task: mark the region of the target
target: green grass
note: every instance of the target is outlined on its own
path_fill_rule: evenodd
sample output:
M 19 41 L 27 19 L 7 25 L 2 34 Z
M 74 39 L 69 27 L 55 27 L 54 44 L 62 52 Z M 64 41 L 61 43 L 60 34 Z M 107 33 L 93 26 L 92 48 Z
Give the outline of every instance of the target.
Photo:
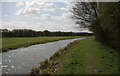
M 2 50 L 3 52 L 7 51 L 11 49 L 17 49 L 15 48 L 25 47 L 30 45 L 43 43 L 55 41 L 60 40 L 74 38 L 78 38 L 78 36 L 74 36 L 76 37 L 15 37 L 11 38 L 13 37 L 9 38 L 2 38 Z M 0 48 L 1 48 L 1 47 L 0 46 Z
M 62 74 L 118 74 L 118 54 L 112 49 L 108 47 L 102 45 L 93 38 L 95 37 L 92 37 L 88 38 L 84 40 L 77 41 L 77 43 L 73 43 L 70 47 L 68 46 L 67 50 L 63 50 L 65 51 L 65 53 L 62 51 L 61 50 L 56 53 L 62 54 L 61 55 L 57 57 L 53 56 L 54 58 L 50 60 L 49 61 L 49 62 L 50 65 L 48 65 L 47 69 L 43 69 L 43 73 L 47 73 L 50 72 L 48 73 L 55 71 L 56 68 L 57 71 L 53 73 Z M 57 68 L 56 65 L 55 65 L 50 64 L 51 63 L 54 63 L 52 62 L 57 62 Z

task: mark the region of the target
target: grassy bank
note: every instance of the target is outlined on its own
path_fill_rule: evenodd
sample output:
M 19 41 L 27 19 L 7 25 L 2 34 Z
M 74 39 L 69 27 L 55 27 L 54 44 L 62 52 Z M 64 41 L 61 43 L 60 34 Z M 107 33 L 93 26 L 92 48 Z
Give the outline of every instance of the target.
M 72 43 L 71 43 L 64 48 L 61 49 L 57 52 L 51 57 L 49 58 L 51 59 L 47 59 L 40 63 L 41 67 L 40 65 L 39 70 L 38 68 L 34 69 L 32 69 L 32 72 L 36 72 L 36 73 L 41 69 L 43 74 L 117 74 L 118 72 L 118 54 L 112 49 L 108 47 L 102 45 L 95 40 L 94 37 L 90 37 L 92 38 L 88 38 L 84 40 L 78 40 Z
M 80 36 L 68 37 L 70 36 L 66 37 L 21 37 L 11 38 L 13 37 L 9 38 L 2 38 L 2 51 L 4 52 L 9 50 L 18 48 L 23 47 L 28 47 L 26 46 L 37 44 L 49 42 L 60 40 L 66 39 L 77 38 Z M 0 46 L 0 48 L 1 48 L 1 47 Z

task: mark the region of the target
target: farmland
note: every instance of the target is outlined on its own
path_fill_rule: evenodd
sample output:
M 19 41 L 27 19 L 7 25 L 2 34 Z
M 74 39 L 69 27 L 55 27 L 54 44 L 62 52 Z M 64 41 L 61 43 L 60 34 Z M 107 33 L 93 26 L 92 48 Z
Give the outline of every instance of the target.
M 54 41 L 68 39 L 74 38 L 78 38 L 81 36 L 73 36 L 75 37 L 71 36 L 65 36 L 67 37 L 63 36 L 65 37 L 12 37 L 6 38 L 2 38 L 2 50 L 3 52 L 13 49 L 21 48 L 22 47 L 26 47 L 31 45 L 44 43 L 49 42 L 53 42 Z

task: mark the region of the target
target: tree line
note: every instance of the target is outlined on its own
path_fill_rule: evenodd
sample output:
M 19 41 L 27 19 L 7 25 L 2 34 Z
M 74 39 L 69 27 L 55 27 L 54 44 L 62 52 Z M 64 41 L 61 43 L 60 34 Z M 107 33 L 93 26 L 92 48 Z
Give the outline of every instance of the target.
M 62 31 L 51 32 L 47 30 L 41 31 L 36 31 L 29 29 L 15 29 L 11 31 L 7 29 L 1 29 L 2 35 L 2 37 L 37 37 L 41 36 L 39 37 L 44 36 L 89 36 L 87 35 L 91 36 L 89 35 L 95 35 L 92 33 L 82 32 L 78 33 L 77 31 L 77 33 L 73 32 L 60 32 Z
M 87 28 L 92 31 L 95 35 L 96 40 L 100 42 L 104 45 L 110 46 L 111 47 L 117 50 L 118 52 L 120 49 L 120 25 L 119 27 L 120 21 L 120 2 L 80 2 L 80 0 L 78 0 L 74 5 L 72 10 L 71 11 L 73 14 L 72 19 L 75 20 L 76 24 L 79 24 L 80 26 L 80 28 L 85 28 L 83 29 Z

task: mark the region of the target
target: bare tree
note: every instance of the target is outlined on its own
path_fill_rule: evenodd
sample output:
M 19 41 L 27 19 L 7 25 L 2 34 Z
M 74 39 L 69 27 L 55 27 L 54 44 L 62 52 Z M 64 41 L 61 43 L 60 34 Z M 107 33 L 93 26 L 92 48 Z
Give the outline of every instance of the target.
M 98 11 L 97 3 L 93 2 L 83 2 L 77 1 L 74 5 L 72 10 L 71 11 L 73 14 L 72 19 L 73 17 L 73 21 L 74 19 L 76 23 L 77 24 L 81 25 L 78 27 L 83 28 L 85 28 L 83 29 L 88 28 L 88 30 L 91 26 L 91 22 L 96 21 L 99 14 Z

